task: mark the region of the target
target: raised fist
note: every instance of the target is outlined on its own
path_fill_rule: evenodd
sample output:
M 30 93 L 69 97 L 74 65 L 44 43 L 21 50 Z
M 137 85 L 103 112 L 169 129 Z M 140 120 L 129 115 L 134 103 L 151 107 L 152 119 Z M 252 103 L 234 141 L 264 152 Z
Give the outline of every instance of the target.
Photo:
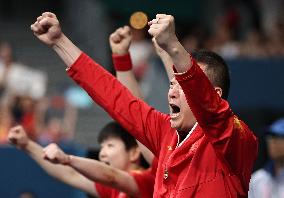
M 172 42 L 176 42 L 177 38 L 176 39 L 175 28 L 174 17 L 170 15 L 162 14 L 157 14 L 155 19 L 154 19 L 148 23 L 150 25 L 150 29 L 148 30 L 149 34 L 153 36 L 155 39 L 157 43 L 162 49 L 166 50 L 166 48 L 170 47 L 170 46 Z
M 31 25 L 31 29 L 36 37 L 44 43 L 50 46 L 52 46 L 57 43 L 56 42 L 62 35 L 62 33 L 59 22 L 55 14 L 54 14 L 50 12 L 45 12 L 40 16 L 38 17 L 35 23 Z
M 15 145 L 18 149 L 25 149 L 30 139 L 28 137 L 23 127 L 21 126 L 17 126 L 10 129 L 8 135 L 8 140 L 11 144 Z
M 113 54 L 122 55 L 126 54 L 129 52 L 129 48 L 132 40 L 132 35 L 129 26 L 123 26 L 125 27 L 118 28 L 115 32 L 110 35 L 109 40 L 111 49 Z

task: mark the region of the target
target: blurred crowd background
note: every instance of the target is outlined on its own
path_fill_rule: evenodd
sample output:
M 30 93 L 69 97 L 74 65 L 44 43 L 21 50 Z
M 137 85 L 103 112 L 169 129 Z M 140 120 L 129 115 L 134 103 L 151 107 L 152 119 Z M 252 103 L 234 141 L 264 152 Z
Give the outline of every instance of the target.
M 229 99 L 235 112 L 248 123 L 260 139 L 260 154 L 255 169 L 260 168 L 267 160 L 265 142 L 263 138 L 267 128 L 275 119 L 284 116 L 284 82 L 283 78 L 284 68 L 284 0 L 200 0 L 152 1 L 148 0 L 138 1 L 123 0 L 119 1 L 109 0 L 56 0 L 43 0 L 39 1 L 31 0 L 20 1 L 12 0 L 0 0 L 0 136 L 1 152 L 13 158 L 9 153 L 11 148 L 7 144 L 7 133 L 10 127 L 19 124 L 23 125 L 32 139 L 44 145 L 53 142 L 58 143 L 75 152 L 84 150 L 87 155 L 92 155 L 92 151 L 99 147 L 96 141 L 97 132 L 111 119 L 102 109 L 92 102 L 90 98 L 67 77 L 64 65 L 52 50 L 42 44 L 35 38 L 30 30 L 30 26 L 43 11 L 50 11 L 55 12 L 61 23 L 63 31 L 84 51 L 111 72 L 113 72 L 108 37 L 116 28 L 125 25 L 129 25 L 129 19 L 134 12 L 141 11 L 147 15 L 149 20 L 155 17 L 156 13 L 165 13 L 175 15 L 177 35 L 187 50 L 191 51 L 204 48 L 212 50 L 223 56 L 228 62 L 231 70 L 232 82 L 232 87 Z M 133 29 L 133 42 L 131 48 L 135 74 L 140 83 L 147 102 L 164 112 L 168 112 L 167 99 L 168 79 L 161 63 L 154 50 L 146 27 L 139 29 Z M 6 159 L 1 158 L 1 164 L 7 164 Z M 6 191 L 0 186 L 0 194 Z

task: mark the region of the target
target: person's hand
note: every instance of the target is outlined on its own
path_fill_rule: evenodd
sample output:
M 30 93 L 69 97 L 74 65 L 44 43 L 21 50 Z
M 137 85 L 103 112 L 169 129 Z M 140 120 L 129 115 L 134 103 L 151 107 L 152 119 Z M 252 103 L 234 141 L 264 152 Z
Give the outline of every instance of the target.
M 18 149 L 25 149 L 28 144 L 29 140 L 30 140 L 27 135 L 23 127 L 21 126 L 18 126 L 11 128 L 8 133 L 8 140 L 11 144 L 15 145 Z
M 61 27 L 57 18 L 56 15 L 50 12 L 45 12 L 40 16 L 38 17 L 35 23 L 31 25 L 31 29 L 36 37 L 41 41 L 46 44 L 50 46 L 52 46 L 56 44 L 57 40 L 59 40 L 62 35 Z
M 132 35 L 129 26 L 123 26 L 125 27 L 118 28 L 115 32 L 110 35 L 109 40 L 110 46 L 113 54 L 120 55 L 124 55 L 128 53 L 129 52 L 129 48 L 132 40 Z
M 150 29 L 148 30 L 149 34 L 153 36 L 157 43 L 163 50 L 167 51 L 168 48 L 171 47 L 171 44 L 176 42 L 177 40 L 177 38 L 175 32 L 175 28 L 174 17 L 170 15 L 162 14 L 157 14 L 155 19 L 151 20 L 148 24 L 150 25 Z
M 59 148 L 57 144 L 51 143 L 53 144 L 50 144 L 46 147 L 43 149 L 44 153 L 44 158 L 52 163 L 57 164 L 61 164 L 66 165 L 70 163 L 70 156 L 65 153 Z

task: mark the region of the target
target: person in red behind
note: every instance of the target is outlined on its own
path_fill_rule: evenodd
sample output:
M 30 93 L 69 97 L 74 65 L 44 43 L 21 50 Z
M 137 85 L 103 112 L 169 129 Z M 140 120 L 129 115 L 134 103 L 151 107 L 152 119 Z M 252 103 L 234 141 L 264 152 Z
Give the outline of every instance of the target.
M 31 27 L 32 31 L 39 40 L 53 48 L 67 66 L 67 72 L 70 77 L 89 93 L 92 99 L 101 106 L 117 121 L 142 143 L 148 147 L 159 160 L 155 182 L 154 197 L 219 197 L 247 197 L 252 168 L 257 155 L 257 139 L 247 125 L 238 118 L 232 111 L 228 103 L 225 99 L 228 95 L 229 85 L 229 74 L 227 66 L 221 57 L 212 52 L 203 51 L 191 56 L 182 46 L 176 37 L 174 19 L 171 15 L 159 14 L 149 23 L 150 27 L 149 32 L 155 39 L 158 45 L 169 54 L 174 64 L 174 77 L 171 81 L 168 97 L 170 110 L 169 115 L 159 112 L 134 96 L 108 72 L 90 58 L 74 45 L 62 32 L 57 18 L 53 13 L 47 12 L 41 15 Z

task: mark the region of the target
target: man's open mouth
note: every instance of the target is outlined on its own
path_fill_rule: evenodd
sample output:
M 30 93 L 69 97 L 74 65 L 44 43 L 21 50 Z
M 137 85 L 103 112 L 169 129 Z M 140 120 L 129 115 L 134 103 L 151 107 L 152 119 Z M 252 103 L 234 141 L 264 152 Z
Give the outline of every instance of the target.
M 171 118 L 174 118 L 178 116 L 180 112 L 180 107 L 178 107 L 178 106 L 174 104 L 170 104 L 170 110 Z

